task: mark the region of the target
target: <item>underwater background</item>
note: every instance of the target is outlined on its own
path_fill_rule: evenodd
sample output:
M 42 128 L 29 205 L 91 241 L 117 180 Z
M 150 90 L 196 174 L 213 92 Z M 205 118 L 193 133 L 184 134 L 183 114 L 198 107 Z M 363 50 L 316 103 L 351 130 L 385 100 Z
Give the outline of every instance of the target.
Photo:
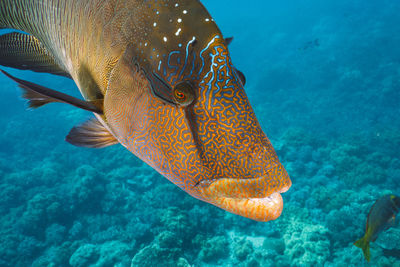
M 63 104 L 52 104 L 33 111 L 27 110 L 15 83 L 1 75 L 0 104 L 0 266 L 181 266 L 400 266 L 400 227 L 396 226 L 381 234 L 376 242 L 371 244 L 371 263 L 366 262 L 360 249 L 352 243 L 363 235 L 368 211 L 376 199 L 387 193 L 400 194 L 400 0 L 295 0 L 276 1 L 202 0 L 226 37 L 234 36 L 230 49 L 234 64 L 247 78 L 246 91 L 262 127 L 274 146 L 293 183 L 289 191 L 283 194 L 284 212 L 276 221 L 263 223 L 240 217 L 191 197 L 147 166 L 120 145 L 98 150 L 78 148 L 63 141 L 72 127 L 85 121 L 91 114 Z M 79 97 L 79 91 L 71 80 L 53 76 L 4 68 L 18 77 Z

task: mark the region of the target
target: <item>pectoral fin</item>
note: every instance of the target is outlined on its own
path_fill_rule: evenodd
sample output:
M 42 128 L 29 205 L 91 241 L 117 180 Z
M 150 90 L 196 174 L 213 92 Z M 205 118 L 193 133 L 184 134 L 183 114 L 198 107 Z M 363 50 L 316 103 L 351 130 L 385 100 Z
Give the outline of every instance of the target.
M 388 221 L 387 226 L 386 224 L 386 228 L 385 230 L 389 229 L 390 228 L 395 226 L 396 224 L 396 215 L 392 215 Z
M 71 76 L 63 69 L 58 65 L 53 57 L 43 45 L 34 36 L 22 33 L 13 32 L 8 34 L 0 35 L 0 65 L 25 70 L 29 70 L 37 72 L 43 72 L 71 78 Z
M 113 145 L 119 143 L 117 139 L 104 127 L 98 119 L 94 118 L 89 120 L 81 125 L 73 128 L 67 136 L 65 140 L 73 145 L 81 147 L 96 148 L 101 148 Z
M 69 104 L 82 109 L 96 113 L 102 115 L 103 111 L 102 105 L 103 101 L 102 100 L 94 101 L 85 101 L 57 91 L 44 87 L 40 85 L 17 78 L 0 69 L 0 71 L 11 79 L 18 83 L 19 87 L 23 89 L 23 97 L 27 99 L 30 107 L 32 108 L 36 108 L 52 102 L 60 102 Z

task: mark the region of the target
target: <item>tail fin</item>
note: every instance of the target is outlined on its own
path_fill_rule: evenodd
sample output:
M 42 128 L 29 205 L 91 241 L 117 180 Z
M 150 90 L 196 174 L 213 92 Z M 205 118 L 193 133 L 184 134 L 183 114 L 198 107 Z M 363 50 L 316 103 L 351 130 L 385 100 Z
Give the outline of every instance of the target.
M 365 257 L 368 262 L 370 261 L 370 246 L 369 241 L 366 240 L 365 235 L 364 237 L 358 240 L 354 243 L 355 246 L 361 248 Z

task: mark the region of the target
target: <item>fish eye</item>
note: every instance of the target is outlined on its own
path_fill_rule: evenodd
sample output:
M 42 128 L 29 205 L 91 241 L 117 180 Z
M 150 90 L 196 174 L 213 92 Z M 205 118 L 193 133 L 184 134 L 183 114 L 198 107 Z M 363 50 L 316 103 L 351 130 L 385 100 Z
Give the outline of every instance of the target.
M 186 99 L 186 95 L 182 92 L 178 90 L 175 90 L 175 97 L 181 101 L 184 101 Z
M 194 94 L 192 85 L 189 82 L 185 81 L 180 83 L 179 83 L 175 86 L 174 91 L 174 97 L 177 103 L 184 106 L 190 105 L 193 102 L 194 98 Z

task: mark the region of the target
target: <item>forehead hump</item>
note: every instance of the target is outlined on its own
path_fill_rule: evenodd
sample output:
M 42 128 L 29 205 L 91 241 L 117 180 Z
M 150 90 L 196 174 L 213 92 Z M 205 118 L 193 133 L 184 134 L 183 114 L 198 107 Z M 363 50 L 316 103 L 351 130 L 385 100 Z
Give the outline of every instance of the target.
M 179 50 L 183 51 L 191 40 L 195 39 L 199 47 L 207 45 L 211 38 L 216 35 L 221 35 L 219 30 L 211 16 L 199 1 L 185 1 L 181 0 L 177 1 L 156 0 L 146 2 L 147 15 L 145 17 L 146 22 L 144 24 L 146 29 L 145 34 L 138 41 L 137 47 L 139 54 L 148 55 L 149 59 L 154 65 L 158 64 L 158 60 L 169 55 L 172 51 Z

